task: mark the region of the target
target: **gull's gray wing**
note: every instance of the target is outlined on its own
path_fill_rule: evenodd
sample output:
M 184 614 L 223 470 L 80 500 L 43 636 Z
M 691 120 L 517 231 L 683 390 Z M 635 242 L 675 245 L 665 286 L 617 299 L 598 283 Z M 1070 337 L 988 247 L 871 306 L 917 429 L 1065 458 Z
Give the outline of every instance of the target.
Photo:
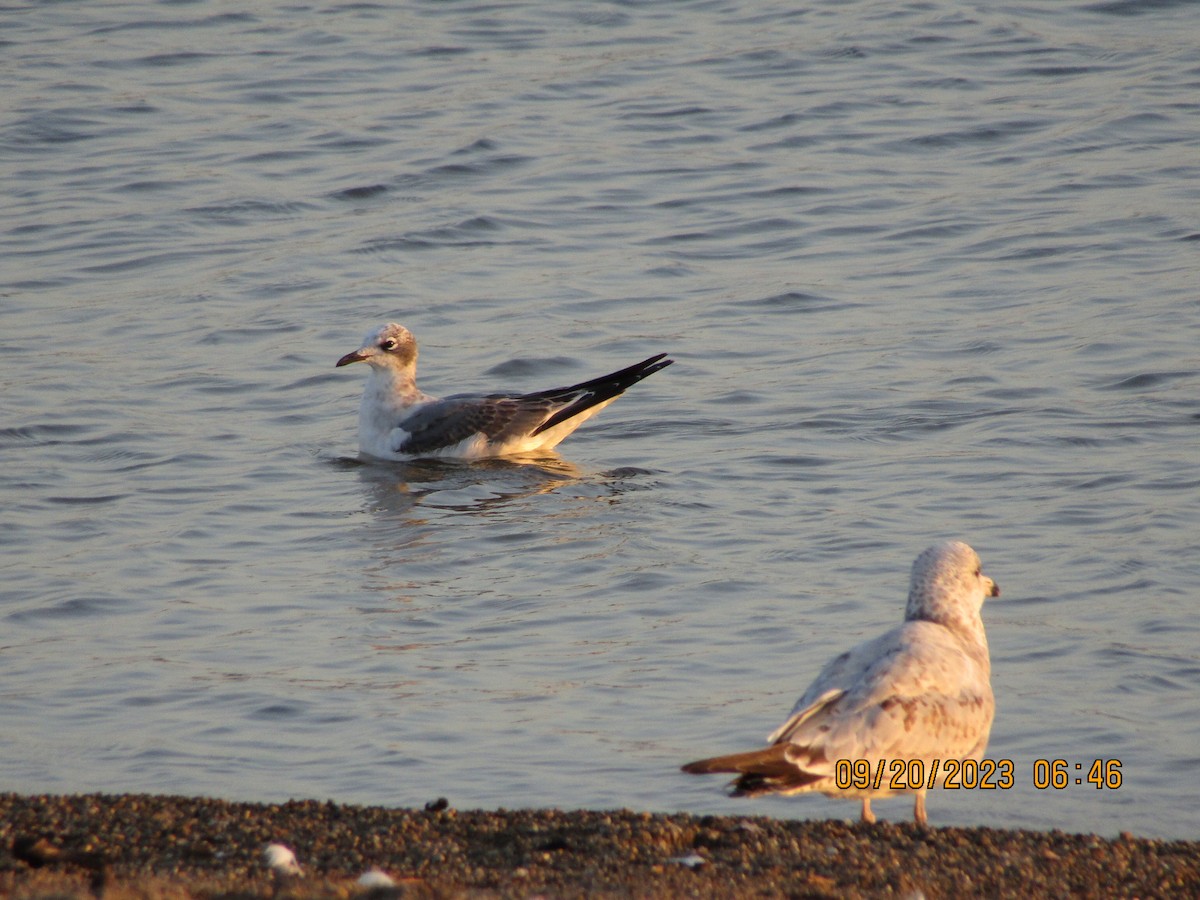
M 408 435 L 396 449 L 400 452 L 415 455 L 428 454 L 454 445 L 477 434 L 482 434 L 490 441 L 503 440 L 506 436 L 527 434 L 546 418 L 552 408 L 549 400 L 528 401 L 524 396 L 512 394 L 454 395 L 425 404 L 397 424 Z
M 832 660 L 797 704 L 790 718 L 767 739 L 772 743 L 792 743 L 813 752 L 830 767 L 839 759 L 867 759 L 962 758 L 988 736 L 995 706 L 988 671 L 965 650 L 960 638 L 936 622 L 911 621 Z
M 530 393 L 461 394 L 426 403 L 396 425 L 407 434 L 395 450 L 412 455 L 430 454 L 454 445 L 479 433 L 493 443 L 534 435 L 553 427 L 621 394 L 632 385 L 672 363 L 663 353 L 621 370 L 574 385 Z

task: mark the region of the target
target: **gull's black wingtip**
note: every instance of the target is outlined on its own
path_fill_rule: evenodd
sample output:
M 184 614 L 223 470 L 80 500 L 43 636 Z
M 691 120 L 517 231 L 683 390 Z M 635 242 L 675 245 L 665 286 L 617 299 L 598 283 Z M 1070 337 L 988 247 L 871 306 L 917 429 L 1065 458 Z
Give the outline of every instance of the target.
M 647 376 L 663 369 L 675 362 L 673 359 L 667 358 L 668 354 L 665 352 L 650 357 L 624 371 L 627 372 L 637 372 L 643 377 Z
M 669 358 L 666 352 L 657 354 L 629 367 L 594 380 L 589 383 L 585 383 L 587 387 L 597 387 L 604 385 L 613 387 L 618 395 L 634 384 L 672 364 L 674 360 Z
M 625 390 L 649 376 L 673 363 L 666 353 L 660 353 L 618 371 L 568 387 L 525 395 L 529 398 L 561 399 L 569 401 L 567 406 L 558 410 L 535 429 L 531 434 L 536 435 L 592 407 L 622 394 Z

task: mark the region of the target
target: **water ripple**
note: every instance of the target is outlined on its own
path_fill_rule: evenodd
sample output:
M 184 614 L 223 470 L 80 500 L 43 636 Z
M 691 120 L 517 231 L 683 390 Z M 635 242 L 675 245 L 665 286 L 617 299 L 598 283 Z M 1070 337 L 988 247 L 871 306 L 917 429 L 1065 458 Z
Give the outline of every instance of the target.
M 424 802 L 429 785 L 452 779 L 458 805 L 630 806 L 744 814 L 846 816 L 845 804 L 817 799 L 746 806 L 673 772 L 694 750 L 769 732 L 825 658 L 897 620 L 913 555 L 941 536 L 970 539 L 1005 589 L 986 609 L 999 711 L 988 753 L 1020 760 L 1105 753 L 1137 772 L 1119 798 L 1032 790 L 939 799 L 938 822 L 1191 836 L 1194 818 L 1177 785 L 1195 774 L 1200 672 L 1191 604 L 1198 553 L 1195 244 L 1200 37 L 1189 4 L 1174 2 L 1026 6 L 766 3 L 340 5 L 306 18 L 286 9 L 221 12 L 171 2 L 118 17 L 98 5 L 35 4 L 5 22 L 8 117 L 0 124 L 7 202 L 0 211 L 0 428 L 5 686 L 0 782 L 17 790 L 215 792 L 254 800 L 309 795 L 371 802 L 381 782 L 397 785 L 391 803 Z M 678 364 L 630 390 L 544 460 L 376 465 L 355 457 L 360 370 L 332 365 L 374 323 L 395 319 L 417 331 L 424 386 L 543 388 L 667 349 Z

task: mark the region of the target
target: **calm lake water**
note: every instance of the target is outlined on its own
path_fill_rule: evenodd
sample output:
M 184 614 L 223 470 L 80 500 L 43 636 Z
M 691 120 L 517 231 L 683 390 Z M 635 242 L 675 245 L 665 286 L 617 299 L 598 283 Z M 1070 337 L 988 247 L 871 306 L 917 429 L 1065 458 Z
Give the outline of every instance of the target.
M 1004 593 L 986 607 L 998 710 L 988 756 L 1015 761 L 1012 790 L 937 793 L 928 800 L 932 823 L 1200 838 L 1200 18 L 1191 2 L 898 2 L 466 3 L 401 4 L 37 3 L 3 10 L 0 137 L 0 789 L 24 792 L 146 791 L 267 800 L 306 797 L 406 807 L 445 795 L 457 808 L 551 806 L 856 818 L 857 804 L 814 798 L 733 800 L 680 763 L 762 743 L 829 656 L 900 621 L 911 560 L 934 541 L 957 536 L 974 545 Z M 402 321 L 420 340 L 425 390 L 537 389 L 589 378 L 665 350 L 677 360 L 588 423 L 543 463 L 363 465 L 356 460 L 356 412 L 365 372 L 332 367 L 374 324 Z M 1035 788 L 1036 759 L 1120 760 L 1121 787 Z M 876 803 L 883 818 L 909 819 L 909 800 Z

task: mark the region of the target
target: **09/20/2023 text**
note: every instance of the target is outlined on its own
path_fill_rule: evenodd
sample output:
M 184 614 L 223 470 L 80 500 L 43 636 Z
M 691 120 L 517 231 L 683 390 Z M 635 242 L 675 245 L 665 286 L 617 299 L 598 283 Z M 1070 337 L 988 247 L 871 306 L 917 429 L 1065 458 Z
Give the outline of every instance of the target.
M 986 758 L 978 761 L 971 759 L 934 760 L 928 763 L 922 760 L 838 760 L 835 767 L 835 782 L 838 789 L 883 790 L 902 792 L 922 788 L 1005 790 L 1015 787 L 1015 763 L 1009 759 L 994 760 Z M 1072 763 L 1064 759 L 1036 759 L 1032 767 L 1032 779 L 1034 788 L 1062 790 L 1072 785 L 1092 784 L 1096 789 L 1119 789 L 1122 784 L 1121 762 L 1117 759 L 1100 759 Z

